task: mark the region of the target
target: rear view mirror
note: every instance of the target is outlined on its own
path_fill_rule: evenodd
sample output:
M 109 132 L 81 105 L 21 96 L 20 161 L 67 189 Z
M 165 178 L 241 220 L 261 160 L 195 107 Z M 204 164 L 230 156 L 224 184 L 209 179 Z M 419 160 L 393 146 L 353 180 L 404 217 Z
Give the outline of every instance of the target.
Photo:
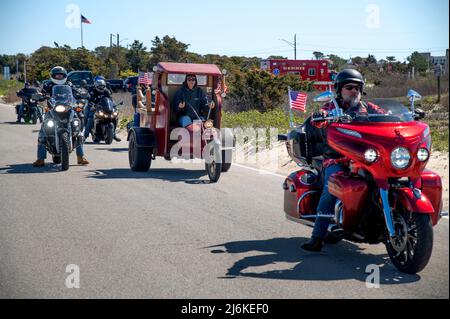
M 332 92 L 328 91 L 320 94 L 315 97 L 314 98 L 314 102 L 329 102 L 334 98 L 334 94 Z
M 420 94 L 415 91 L 411 89 L 410 89 L 407 94 L 407 97 L 411 100 L 413 97 L 414 99 L 415 100 L 419 100 L 423 97 Z

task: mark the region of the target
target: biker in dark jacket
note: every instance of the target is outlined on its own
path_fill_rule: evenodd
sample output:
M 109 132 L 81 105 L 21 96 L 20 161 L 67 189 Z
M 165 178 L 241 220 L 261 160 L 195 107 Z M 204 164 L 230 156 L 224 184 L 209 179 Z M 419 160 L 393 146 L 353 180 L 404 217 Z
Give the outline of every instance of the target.
M 52 93 L 52 90 L 55 85 L 67 85 L 72 86 L 70 82 L 67 79 L 67 71 L 63 67 L 57 66 L 50 71 L 50 77 L 51 81 L 49 81 L 43 85 L 41 92 L 45 97 L 51 97 Z M 47 153 L 45 146 L 39 142 L 44 133 L 42 125 L 39 135 L 38 140 L 37 159 L 32 166 L 39 167 L 45 166 L 45 160 Z M 81 165 L 85 165 L 90 164 L 84 156 L 83 143 L 76 148 L 77 163 Z M 47 102 L 48 107 L 51 107 L 49 103 Z
M 88 105 L 85 108 L 85 116 L 87 120 L 86 126 L 84 131 L 84 135 L 85 139 L 87 139 L 94 125 L 94 119 L 93 119 L 95 112 L 95 107 L 100 101 L 104 97 L 112 98 L 112 93 L 107 87 L 106 81 L 101 78 L 97 78 L 94 82 L 94 87 L 89 93 L 90 97 Z M 114 140 L 119 142 L 122 140 L 116 135 L 117 119 L 113 119 L 114 131 Z
M 19 91 L 16 93 L 18 97 L 22 98 L 22 102 L 19 107 L 17 114 L 17 118 L 16 123 L 20 123 L 21 119 L 23 116 L 23 111 L 27 100 L 31 98 L 32 95 L 36 93 L 36 88 L 33 88 L 29 82 L 26 82 L 24 88 L 23 88 Z M 42 123 L 42 113 L 41 115 L 40 110 L 38 107 L 38 116 L 41 120 Z
M 323 142 L 323 163 L 324 185 L 323 189 L 316 212 L 317 216 L 314 226 L 311 239 L 302 245 L 303 249 L 317 252 L 321 250 L 330 223 L 330 219 L 334 217 L 334 206 L 337 198 L 330 194 L 328 190 L 328 179 L 333 174 L 344 170 L 349 165 L 349 159 L 337 152 L 328 145 L 326 131 L 330 122 L 326 121 L 312 121 L 311 124 L 316 127 L 321 129 L 321 133 Z M 361 97 L 365 82 L 363 77 L 358 71 L 351 69 L 345 69 L 337 75 L 334 85 L 337 96 L 336 101 L 344 113 L 354 117 L 358 114 L 363 113 L 376 113 L 385 114 L 385 110 L 374 104 L 361 101 Z M 325 104 L 320 111 L 314 113 L 312 117 L 316 119 L 324 118 L 335 109 L 335 105 L 331 102 Z

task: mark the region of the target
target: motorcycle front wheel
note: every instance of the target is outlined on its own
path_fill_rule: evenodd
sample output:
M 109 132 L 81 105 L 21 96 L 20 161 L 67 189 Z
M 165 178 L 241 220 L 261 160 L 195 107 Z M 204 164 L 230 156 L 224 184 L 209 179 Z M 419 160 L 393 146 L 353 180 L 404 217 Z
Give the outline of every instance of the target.
M 64 172 L 65 171 L 69 169 L 69 136 L 67 132 L 63 132 L 60 137 L 61 149 L 61 168 Z
M 112 123 L 111 123 L 107 125 L 105 132 L 105 144 L 111 144 L 113 140 L 114 136 L 114 127 Z
M 428 263 L 432 253 L 433 243 L 433 230 L 429 214 L 424 214 L 407 212 L 402 214 L 394 210 L 393 215 L 396 235 L 393 239 L 387 234 L 386 245 L 387 251 L 392 262 L 399 271 L 410 274 L 416 274 L 425 268 Z

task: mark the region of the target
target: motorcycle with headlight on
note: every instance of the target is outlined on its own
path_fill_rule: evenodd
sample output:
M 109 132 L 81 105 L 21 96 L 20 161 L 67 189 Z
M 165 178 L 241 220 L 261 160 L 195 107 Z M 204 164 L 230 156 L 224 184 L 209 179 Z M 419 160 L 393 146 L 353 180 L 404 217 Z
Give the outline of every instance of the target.
M 95 107 L 94 119 L 94 123 L 93 127 L 91 131 L 93 142 L 97 143 L 103 141 L 107 144 L 111 144 L 113 140 L 114 136 L 114 131 L 116 127 L 118 120 L 118 114 L 117 105 L 123 105 L 123 101 L 116 105 L 110 97 L 103 97 Z
M 78 117 L 81 121 L 81 125 L 80 130 L 83 130 L 85 122 L 85 116 L 84 112 L 85 108 L 88 104 L 89 99 L 90 97 L 89 93 L 87 89 L 83 87 L 74 87 L 72 91 L 76 100 L 76 103 L 74 109 L 76 112 Z
M 441 176 L 426 168 L 432 144 L 429 126 L 420 121 L 426 115 L 422 110 L 414 109 L 414 101 L 422 97 L 416 92 L 411 90 L 407 93 L 411 103 L 409 109 L 397 101 L 373 101 L 386 110 L 387 114 L 375 114 L 359 113 L 354 116 L 347 115 L 340 109 L 332 92 L 325 92 L 315 98 L 316 102 L 332 102 L 335 106 L 333 113 L 325 118 L 308 118 L 304 124 L 285 135 L 279 135 L 278 140 L 285 141 L 289 155 L 300 166 L 299 170 L 289 175 L 283 183 L 284 195 L 284 211 L 289 220 L 313 227 L 317 217 L 316 210 L 323 186 L 321 139 L 314 126 L 306 125 L 308 121 L 328 120 L 332 123 L 327 128 L 327 141 L 328 145 L 351 161 L 345 172 L 339 172 L 330 176 L 328 183 L 328 191 L 337 198 L 334 211 L 325 242 L 336 243 L 343 239 L 354 242 L 374 244 L 384 243 L 393 265 L 401 272 L 412 274 L 419 272 L 425 268 L 432 254 L 433 242 L 433 228 L 442 217 L 442 189 Z
M 44 128 L 40 143 L 44 144 L 47 150 L 52 156 L 54 164 L 60 164 L 63 171 L 69 169 L 69 156 L 72 151 L 83 143 L 83 137 L 81 131 L 81 120 L 78 118 L 77 113 L 74 109 L 76 105 L 76 101 L 73 96 L 71 87 L 67 85 L 55 85 L 52 90 L 52 96 L 48 100 L 49 110 L 46 114 L 43 124 Z

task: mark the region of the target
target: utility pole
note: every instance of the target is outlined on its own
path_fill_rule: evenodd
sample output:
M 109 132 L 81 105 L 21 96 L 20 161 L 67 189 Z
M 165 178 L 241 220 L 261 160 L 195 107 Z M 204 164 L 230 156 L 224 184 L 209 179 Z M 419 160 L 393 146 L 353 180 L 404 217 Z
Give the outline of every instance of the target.
M 26 64 L 26 60 L 24 60 L 24 83 L 28 82 L 27 81 L 27 73 Z
M 441 98 L 441 80 L 442 68 L 441 64 L 437 64 L 435 67 L 435 75 L 437 78 L 437 82 L 438 96 L 437 103 L 439 103 Z
M 112 47 L 112 38 L 113 34 L 110 34 L 110 50 Z
M 296 60 L 297 45 L 296 38 L 296 34 L 294 34 L 294 60 Z
M 119 35 L 118 33 L 116 37 L 117 43 L 117 48 L 119 48 Z
M 285 42 L 294 48 L 294 60 L 296 60 L 297 47 L 296 34 L 294 34 L 294 43 L 291 42 L 284 39 L 278 39 Z

